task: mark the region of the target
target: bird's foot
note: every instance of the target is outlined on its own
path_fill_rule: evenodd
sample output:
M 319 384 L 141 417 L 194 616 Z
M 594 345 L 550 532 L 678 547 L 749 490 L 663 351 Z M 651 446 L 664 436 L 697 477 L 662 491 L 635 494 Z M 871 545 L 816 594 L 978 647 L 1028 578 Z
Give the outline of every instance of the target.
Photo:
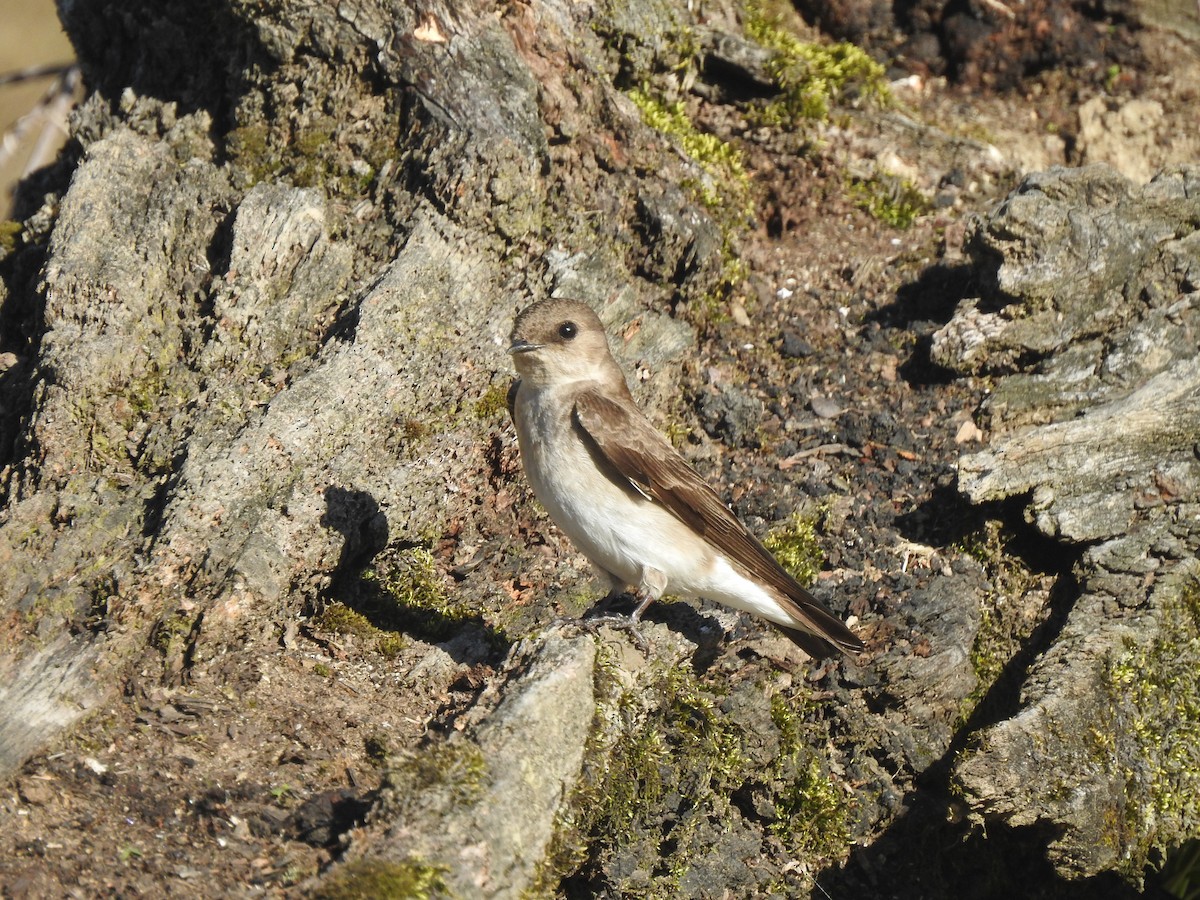
M 636 648 L 645 655 L 649 655 L 650 645 L 640 629 L 640 621 L 629 616 L 614 614 L 605 614 L 580 620 L 578 625 L 594 634 L 598 634 L 600 627 L 605 626 L 626 633 Z
M 628 634 L 631 641 L 639 651 L 648 656 L 650 647 L 649 643 L 640 630 L 639 622 L 626 615 L 611 613 L 590 614 L 583 618 L 578 618 L 559 616 L 547 623 L 546 628 L 558 628 L 587 633 L 598 638 L 601 627 L 606 627 Z
M 596 627 L 602 622 L 615 630 L 626 632 L 638 650 L 647 655 L 649 654 L 649 643 L 640 629 L 641 616 L 655 598 L 652 594 L 637 591 L 632 596 L 638 604 L 630 616 L 625 616 L 603 612 L 599 615 L 588 618 L 584 621 Z M 615 591 L 608 594 L 596 608 L 606 611 L 615 600 L 625 595 Z

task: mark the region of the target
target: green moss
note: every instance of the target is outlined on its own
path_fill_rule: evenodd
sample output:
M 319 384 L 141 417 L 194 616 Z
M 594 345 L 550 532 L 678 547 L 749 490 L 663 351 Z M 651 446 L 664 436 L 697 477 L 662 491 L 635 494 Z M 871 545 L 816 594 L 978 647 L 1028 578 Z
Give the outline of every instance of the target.
M 656 667 L 639 678 L 643 686 L 632 691 L 613 656 L 602 648 L 597 660 L 597 717 L 608 725 L 594 729 L 577 793 L 560 811 L 553 845 L 532 896 L 555 896 L 564 877 L 574 876 L 582 883 L 604 883 L 613 895 L 648 898 L 677 898 L 689 869 L 712 851 L 712 842 L 737 815 L 730 803 L 735 794 L 750 798 L 756 810 L 776 809 L 769 828 L 790 854 L 811 863 L 818 854 L 824 859 L 845 857 L 854 798 L 829 777 L 815 748 L 827 746 L 828 728 L 808 694 L 770 699 L 770 722 L 765 721 L 767 699 L 752 688 L 732 698 L 724 675 L 711 680 L 696 675 L 690 666 Z
M 385 616 L 396 628 L 414 632 L 429 640 L 444 640 L 459 630 L 465 623 L 479 619 L 478 612 L 463 604 L 456 603 L 446 592 L 432 556 L 424 547 L 414 547 L 380 560 L 362 576 L 365 582 L 376 587 L 385 602 Z
M 394 658 L 407 646 L 402 636 L 375 626 L 364 614 L 353 609 L 338 601 L 334 601 L 327 604 L 315 619 L 316 624 L 323 629 L 340 634 L 354 635 L 372 641 L 378 653 L 389 659 Z
M 477 800 L 482 791 L 487 773 L 487 764 L 479 745 L 465 739 L 434 743 L 418 751 L 408 754 L 394 761 L 394 767 L 386 776 L 387 785 L 408 796 L 417 796 L 433 788 L 447 789 L 456 803 L 464 804 Z
M 780 16 L 768 12 L 764 5 L 754 0 L 746 5 L 745 33 L 748 37 L 774 53 L 767 70 L 781 92 L 781 97 L 759 108 L 758 117 L 765 125 L 794 125 L 803 120 L 826 120 L 834 106 L 865 101 L 883 105 L 891 101 L 885 69 L 862 50 L 849 43 L 823 45 L 804 42 L 785 28 Z
M 407 643 L 401 635 L 385 631 L 380 633 L 376 639 L 376 649 L 382 656 L 388 659 L 393 659 L 399 655 L 406 647 Z
M 1200 767 L 1195 752 L 1200 743 L 1200 579 L 1192 578 L 1163 603 L 1156 637 L 1147 644 L 1136 644 L 1128 638 L 1124 650 L 1109 666 L 1105 675 L 1117 709 L 1117 736 L 1132 741 L 1133 761 L 1122 774 L 1126 780 L 1126 819 L 1134 846 L 1121 867 L 1131 881 L 1140 881 L 1148 859 L 1196 836 L 1200 815 Z
M 13 220 L 4 220 L 0 222 L 0 258 L 6 256 L 16 248 L 19 237 L 22 233 L 23 227 L 21 223 Z
M 230 132 L 226 139 L 226 152 L 232 162 L 245 173 L 249 186 L 269 179 L 278 174 L 282 166 L 279 154 L 270 148 L 270 133 L 266 124 L 255 122 L 237 128 Z
M 697 200 L 710 211 L 746 219 L 753 215 L 754 210 L 749 191 L 749 179 L 741 152 L 737 147 L 697 128 L 688 117 L 683 102 L 668 103 L 653 95 L 648 88 L 635 88 L 627 94 L 640 111 L 646 124 L 676 141 L 686 156 L 702 169 L 704 177 L 688 186 Z
M 364 738 L 364 751 L 369 760 L 377 764 L 382 764 L 388 757 L 390 750 L 390 743 L 387 734 L 382 732 L 375 732 Z
M 328 187 L 330 182 L 340 177 L 331 154 L 335 146 L 335 135 L 332 122 L 325 120 L 316 124 L 300 129 L 294 134 L 287 160 L 293 182 L 300 187 Z
M 318 663 L 314 665 L 313 671 L 316 676 L 323 678 L 332 678 L 334 673 L 332 669 L 327 665 L 323 663 Z
M 392 658 L 406 646 L 402 633 L 414 635 L 423 640 L 437 642 L 453 636 L 466 624 L 474 622 L 485 626 L 497 650 L 505 649 L 509 642 L 502 629 L 486 626 L 478 609 L 457 600 L 455 594 L 448 592 L 431 553 L 421 545 L 384 551 L 362 574 L 357 584 L 338 599 L 330 600 L 314 619 L 319 626 L 336 632 L 356 635 L 374 641 L 376 651 Z
M 755 213 L 749 178 L 741 151 L 732 144 L 696 128 L 688 116 L 683 102 L 669 103 L 656 96 L 646 86 L 628 91 L 629 97 L 639 109 L 646 124 L 675 141 L 685 155 L 697 165 L 701 173 L 700 178 L 682 183 L 696 202 L 708 211 L 719 228 L 721 236 L 721 269 L 717 285 L 707 296 L 698 298 L 696 318 L 703 321 L 715 320 L 723 300 L 745 281 L 749 269 L 736 250 L 737 237 L 746 230 Z
M 763 544 L 789 573 L 802 585 L 812 584 L 816 579 L 824 562 L 824 556 L 817 539 L 817 525 L 824 512 L 823 508 L 813 515 L 794 514 L 785 525 L 774 529 L 765 537 Z
M 477 418 L 482 419 L 489 419 L 507 410 L 507 402 L 508 386 L 490 385 L 484 393 L 475 404 L 474 411 Z
M 1113 63 L 1105 69 L 1104 86 L 1106 93 L 1113 94 L 1121 79 L 1122 71 L 1119 64 Z
M 1037 584 L 1039 576 L 1021 561 L 1011 548 L 1015 535 L 999 520 L 990 520 L 958 543 L 955 549 L 979 561 L 987 574 L 990 588 L 982 597 L 980 626 L 972 643 L 970 658 L 978 680 L 975 688 L 962 703 L 955 730 L 965 724 L 980 702 L 992 688 L 1003 673 L 1005 668 L 1035 627 L 1037 618 L 1029 615 L 1027 607 L 1022 601 Z
M 125 734 L 124 730 L 128 727 L 127 723 L 119 718 L 118 713 L 112 709 L 104 709 L 103 711 L 87 718 L 86 725 L 73 733 L 70 739 L 79 750 L 93 755 L 111 746 L 117 738 L 118 734 Z
M 596 729 L 586 755 L 589 762 L 576 796 L 565 807 L 572 815 L 558 822 L 554 847 L 539 878 L 542 894 L 550 894 L 563 876 L 601 865 L 614 855 L 637 858 L 642 866 L 655 869 L 647 882 L 623 882 L 612 886 L 627 897 L 668 898 L 677 895 L 681 878 L 698 852 L 696 829 L 699 822 L 728 815 L 728 798 L 741 782 L 740 774 L 746 767 L 739 728 L 721 712 L 717 703 L 689 668 L 680 666 L 660 671 L 647 679 L 662 689 L 654 712 L 646 715 L 643 693 L 620 690 L 603 701 L 597 715 L 622 722 L 618 727 Z M 603 695 L 621 680 L 605 674 L 604 658 L 598 659 L 599 693 Z M 661 822 L 672 820 L 669 847 L 660 846 Z
M 679 448 L 684 446 L 690 433 L 690 428 L 681 422 L 672 420 L 665 423 L 663 427 L 663 432 L 674 447 Z
M 195 618 L 180 610 L 163 617 L 156 626 L 151 637 L 151 644 L 161 653 L 165 656 L 172 656 L 181 653 L 189 640 L 195 624 Z
M 856 205 L 865 210 L 875 218 L 899 230 L 904 230 L 910 227 L 918 216 L 925 214 L 932 208 L 930 202 L 912 181 L 883 171 L 866 178 L 849 177 L 846 183 L 847 193 Z
M 342 603 L 336 601 L 327 605 L 315 619 L 317 625 L 326 630 L 341 634 L 347 634 L 359 636 L 372 636 L 377 630 L 363 614 L 351 609 Z
M 313 120 L 293 123 L 291 131 L 273 130 L 263 122 L 251 122 L 232 130 L 226 138 L 226 154 L 241 174 L 246 186 L 287 177 L 295 186 L 320 188 L 330 195 L 361 196 L 370 188 L 380 163 L 386 160 L 395 140 L 387 126 L 378 128 L 379 138 L 361 149 L 367 160 L 358 157 L 342 144 L 335 118 L 320 116 Z
M 411 859 L 398 863 L 379 860 L 362 859 L 344 865 L 310 895 L 315 900 L 428 900 L 432 898 L 453 896 L 445 881 L 446 867 L 428 865 L 420 861 Z
M 777 694 L 771 700 L 772 720 L 780 732 L 780 752 L 772 774 L 785 785 L 775 797 L 776 820 L 770 824 L 770 830 L 784 841 L 793 854 L 799 858 L 837 859 L 844 855 L 850 844 L 849 820 L 853 797 L 831 780 L 803 725 L 806 706 L 795 708 L 796 701 Z

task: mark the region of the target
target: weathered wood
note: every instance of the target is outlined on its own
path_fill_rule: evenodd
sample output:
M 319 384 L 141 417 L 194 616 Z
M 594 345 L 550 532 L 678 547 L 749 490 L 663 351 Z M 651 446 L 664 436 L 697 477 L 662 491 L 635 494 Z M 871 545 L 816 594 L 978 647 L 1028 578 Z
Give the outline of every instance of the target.
M 1052 822 L 1061 830 L 1050 845 L 1051 858 L 1065 872 L 1089 874 L 1115 867 L 1136 875 L 1148 858 L 1200 833 L 1200 775 L 1182 747 L 1200 734 L 1195 672 L 1200 671 L 1200 571 L 1194 562 L 1200 553 L 1200 298 L 1196 277 L 1200 270 L 1200 168 L 1166 172 L 1141 190 L 1104 169 L 1064 170 L 1032 177 L 974 231 L 977 260 L 994 277 L 991 296 L 966 302 L 934 340 L 935 354 L 944 366 L 1004 372 L 982 409 L 993 432 L 986 450 L 961 457 L 958 488 L 974 502 L 1025 496 L 1025 517 L 1051 539 L 1092 545 L 1074 567 L 1078 595 L 1051 647 L 1035 662 L 1023 687 L 1021 711 L 981 732 L 978 749 L 957 761 L 956 776 L 981 819 L 1021 826 Z
M 987 451 L 964 456 L 959 463 L 959 488 L 976 503 L 1033 493 L 1028 512 L 1039 528 L 1049 536 L 1079 542 L 1118 537 L 1137 527 L 1137 519 L 1145 517 L 1147 505 L 1200 501 L 1200 359 L 1181 360 L 1119 399 L 1089 407 L 1077 418 L 1025 429 L 994 440 Z
M 982 419 L 991 449 L 962 458 L 959 485 L 972 501 L 1031 494 L 1030 518 L 1056 541 L 1094 542 L 1074 570 L 1080 594 L 1025 676 L 1021 712 L 969 736 L 961 713 L 985 686 L 973 650 L 986 625 L 987 574 L 954 547 L 928 550 L 919 582 L 896 547 L 863 548 L 847 517 L 895 519 L 903 502 L 859 486 L 818 458 L 843 554 L 832 565 L 875 655 L 862 666 L 809 671 L 765 636 L 722 657 L 721 696 L 696 690 L 694 676 L 738 619 L 664 604 L 651 661 L 544 625 L 557 610 L 587 605 L 569 555 L 547 576 L 557 537 L 530 504 L 512 513 L 519 482 L 509 434 L 496 411 L 510 375 L 505 343 L 514 312 L 533 298 L 569 294 L 599 308 L 638 395 L 655 412 L 678 411 L 681 378 L 701 423 L 688 432 L 739 503 L 765 470 L 794 500 L 801 467 L 772 462 L 769 448 L 809 427 L 806 379 L 821 379 L 803 336 L 824 331 L 827 354 L 879 337 L 877 387 L 897 382 L 894 351 L 905 339 L 850 320 L 842 293 L 874 264 L 855 259 L 835 288 L 794 287 L 829 302 L 759 328 L 753 343 L 714 324 L 745 228 L 752 179 L 706 166 L 679 135 L 650 127 L 630 89 L 653 77 L 667 100 L 772 92 L 771 52 L 751 41 L 735 4 L 546 2 L 533 4 L 346 2 L 147 2 L 61 4 L 92 92 L 78 111 L 56 191 L 24 218 L 28 244 L 0 298 L 26 341 L 2 382 L 4 504 L 0 532 L 0 776 L 60 739 L 90 710 L 112 709 L 118 737 L 140 727 L 117 699 L 198 682 L 224 692 L 229 663 L 298 644 L 297 631 L 379 549 L 449 546 L 437 576 L 495 643 L 522 638 L 510 660 L 427 645 L 403 690 L 430 694 L 414 734 L 440 709 L 456 679 L 492 684 L 465 718 L 444 717 L 416 752 L 485 759 L 450 785 L 395 773 L 349 856 L 447 871 L 457 893 L 503 895 L 553 886 L 586 856 L 609 891 L 661 889 L 683 896 L 813 889 L 812 867 L 833 871 L 855 841 L 878 844 L 887 863 L 862 877 L 880 890 L 897 859 L 922 859 L 901 826 L 924 777 L 949 769 L 983 820 L 1055 825 L 1054 862 L 1070 876 L 1119 867 L 1196 830 L 1195 806 L 1161 806 L 1162 797 L 1199 796 L 1176 739 L 1154 731 L 1152 690 L 1197 668 L 1189 602 L 1196 544 L 1197 174 L 1180 168 L 1139 189 L 1104 170 L 1057 171 L 1030 178 L 967 241 L 986 288 L 933 340 L 936 363 L 995 379 Z M 844 457 L 944 472 L 908 448 L 891 456 L 877 418 L 823 405 Z M 997 172 L 991 147 L 941 134 L 945 169 Z M 812 140 L 798 131 L 778 138 L 796 157 L 764 163 L 808 178 Z M 887 142 L 921 143 L 930 130 L 895 114 L 872 121 Z M 772 132 L 732 106 L 709 110 L 727 133 Z M 696 327 L 706 318 L 724 356 L 695 362 Z M 748 446 L 763 460 L 730 476 L 721 465 Z M 597 820 L 598 785 L 629 803 Z M 626 829 L 620 847 L 579 824 Z M 792 289 L 758 284 L 763 300 Z

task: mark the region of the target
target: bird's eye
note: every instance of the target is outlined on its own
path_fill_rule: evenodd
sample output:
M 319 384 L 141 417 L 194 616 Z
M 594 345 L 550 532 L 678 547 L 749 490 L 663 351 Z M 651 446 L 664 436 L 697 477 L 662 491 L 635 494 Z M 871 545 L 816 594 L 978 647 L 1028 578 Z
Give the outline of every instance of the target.
M 558 329 L 558 334 L 565 340 L 572 341 L 577 334 L 578 329 L 575 323 L 567 321 L 561 324 Z

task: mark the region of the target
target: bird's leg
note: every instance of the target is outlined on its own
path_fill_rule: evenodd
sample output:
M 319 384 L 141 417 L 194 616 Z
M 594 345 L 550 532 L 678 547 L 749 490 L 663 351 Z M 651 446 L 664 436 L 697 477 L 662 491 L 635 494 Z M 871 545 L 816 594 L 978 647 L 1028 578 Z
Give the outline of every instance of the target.
M 653 594 L 639 590 L 634 595 L 635 599 L 639 601 L 637 606 L 629 617 L 630 621 L 633 625 L 637 625 L 646 609 L 657 599 Z
M 628 631 L 636 646 L 644 653 L 648 652 L 648 643 L 642 634 L 639 626 L 643 614 L 652 603 L 661 598 L 667 586 L 667 578 L 665 574 L 657 570 L 647 567 L 643 569 L 641 581 L 634 595 L 639 603 L 625 623 L 617 623 L 615 627 Z
M 643 569 L 641 582 L 635 596 L 640 602 L 631 615 L 631 620 L 634 625 L 640 622 L 641 616 L 652 603 L 660 599 L 667 587 L 667 578 L 665 574 L 657 570 L 647 567 Z
M 640 627 L 641 616 L 654 601 L 660 599 L 666 588 L 667 580 L 665 574 L 656 570 L 647 568 L 643 570 L 640 584 L 634 594 L 638 604 L 632 614 L 627 618 L 607 615 L 601 617 L 611 627 L 628 633 L 636 647 L 644 653 L 648 653 L 649 644 L 641 632 Z M 618 586 L 614 580 L 612 589 L 602 603 L 609 602 L 622 593 L 623 585 Z

